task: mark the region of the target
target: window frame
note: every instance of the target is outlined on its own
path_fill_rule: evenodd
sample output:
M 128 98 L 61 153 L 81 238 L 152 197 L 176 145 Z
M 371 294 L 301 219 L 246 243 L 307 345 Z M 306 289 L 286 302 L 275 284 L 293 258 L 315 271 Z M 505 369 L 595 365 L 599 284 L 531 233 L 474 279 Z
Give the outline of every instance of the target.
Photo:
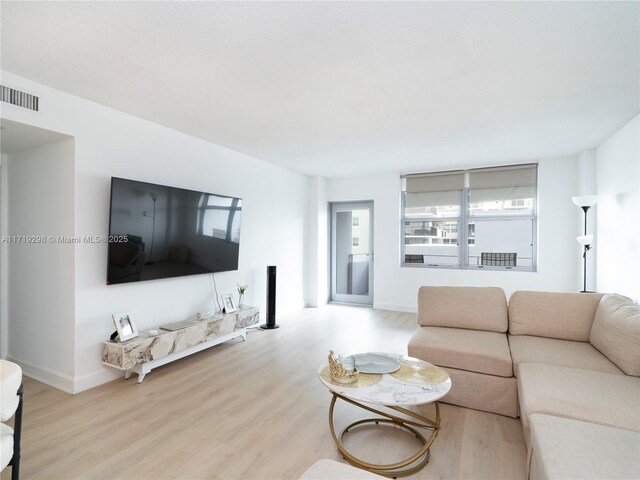
M 198 207 L 198 213 L 197 236 L 202 238 L 239 245 L 239 242 L 232 241 L 232 234 L 231 230 L 236 213 L 242 211 L 242 205 L 238 206 L 242 199 L 234 197 L 228 197 L 212 194 L 205 194 L 204 204 Z M 228 212 L 227 219 L 227 227 L 224 239 L 210 235 L 206 235 L 203 230 L 204 224 L 204 217 L 207 211 L 211 211 L 212 210 L 220 210 Z M 212 196 L 227 198 L 232 198 L 231 205 L 227 206 L 212 205 L 208 205 L 208 198 Z
M 469 215 L 469 207 L 470 189 L 467 185 L 460 190 L 460 215 L 456 217 L 413 217 L 409 218 L 405 217 L 406 209 L 406 193 L 401 187 L 400 196 L 400 267 L 405 268 L 421 268 L 466 270 L 510 271 L 537 272 L 538 232 L 538 165 L 535 163 L 535 181 L 533 187 L 533 206 L 531 214 L 497 215 Z M 470 221 L 476 224 L 480 222 L 498 220 L 502 221 L 517 220 L 532 220 L 532 245 L 531 266 L 494 266 L 469 264 L 469 257 L 468 230 Z M 405 237 L 405 222 L 416 221 L 458 221 L 458 264 L 406 263 L 405 261 L 406 250 Z M 436 174 L 445 172 L 432 172 Z M 463 174 L 469 174 L 466 170 Z M 502 167 L 494 167 L 498 169 Z

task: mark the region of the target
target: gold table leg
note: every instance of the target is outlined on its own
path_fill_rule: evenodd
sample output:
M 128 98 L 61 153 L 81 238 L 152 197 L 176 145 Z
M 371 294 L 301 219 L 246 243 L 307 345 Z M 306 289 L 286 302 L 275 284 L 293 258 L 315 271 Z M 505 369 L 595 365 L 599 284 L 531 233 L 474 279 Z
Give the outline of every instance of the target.
M 423 468 L 429 461 L 430 447 L 437 436 L 440 429 L 440 418 L 439 403 L 435 401 L 436 415 L 435 421 L 404 408 L 395 406 L 385 406 L 389 408 L 403 414 L 410 418 L 403 418 L 371 407 L 352 400 L 332 391 L 332 399 L 329 411 L 329 424 L 332 437 L 338 449 L 345 459 L 352 465 L 376 474 L 394 478 L 413 474 Z M 393 425 L 408 431 L 417 437 L 424 444 L 416 453 L 401 461 L 391 464 L 372 464 L 359 459 L 348 452 L 344 446 L 342 440 L 344 436 L 350 429 L 368 423 L 380 423 Z M 370 418 L 357 421 L 350 424 L 337 437 L 334 425 L 334 410 L 337 399 L 341 400 L 386 418 Z M 417 428 L 431 430 L 430 436 L 425 437 Z

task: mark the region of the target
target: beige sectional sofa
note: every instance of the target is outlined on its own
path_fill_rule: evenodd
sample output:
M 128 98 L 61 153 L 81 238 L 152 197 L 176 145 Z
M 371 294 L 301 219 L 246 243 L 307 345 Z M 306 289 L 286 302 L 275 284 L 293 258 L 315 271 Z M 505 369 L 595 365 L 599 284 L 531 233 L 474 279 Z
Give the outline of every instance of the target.
M 606 478 L 640 478 L 640 318 L 640 307 L 629 299 L 616 295 L 516 291 L 507 304 L 504 292 L 499 288 L 455 287 L 422 287 L 419 292 L 418 330 L 409 343 L 409 354 L 445 368 L 452 378 L 452 391 L 443 401 L 458 405 L 521 418 L 526 442 L 529 446 L 531 478 L 602 478 L 604 470 L 601 464 L 604 453 L 612 450 L 611 441 L 614 445 L 616 467 L 606 471 Z

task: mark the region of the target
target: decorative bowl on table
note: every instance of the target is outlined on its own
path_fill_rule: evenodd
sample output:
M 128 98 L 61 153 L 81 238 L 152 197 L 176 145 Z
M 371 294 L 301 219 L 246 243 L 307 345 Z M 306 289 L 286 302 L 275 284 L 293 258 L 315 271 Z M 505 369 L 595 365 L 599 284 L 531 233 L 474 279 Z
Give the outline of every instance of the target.
M 353 355 L 355 362 L 355 367 L 360 373 L 379 374 L 393 373 L 399 370 L 401 365 L 401 361 L 391 356 L 380 353 L 370 352 L 368 353 L 362 353 Z

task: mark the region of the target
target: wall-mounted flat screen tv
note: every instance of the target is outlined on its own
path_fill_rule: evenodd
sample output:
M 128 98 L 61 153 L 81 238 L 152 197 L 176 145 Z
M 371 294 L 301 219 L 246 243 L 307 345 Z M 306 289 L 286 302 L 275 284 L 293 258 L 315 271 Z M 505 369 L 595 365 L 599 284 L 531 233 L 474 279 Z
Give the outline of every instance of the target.
M 107 284 L 117 284 L 181 276 L 237 270 L 239 253 L 242 200 L 238 198 L 165 186 L 113 177 L 111 181 L 111 196 L 108 253 Z

